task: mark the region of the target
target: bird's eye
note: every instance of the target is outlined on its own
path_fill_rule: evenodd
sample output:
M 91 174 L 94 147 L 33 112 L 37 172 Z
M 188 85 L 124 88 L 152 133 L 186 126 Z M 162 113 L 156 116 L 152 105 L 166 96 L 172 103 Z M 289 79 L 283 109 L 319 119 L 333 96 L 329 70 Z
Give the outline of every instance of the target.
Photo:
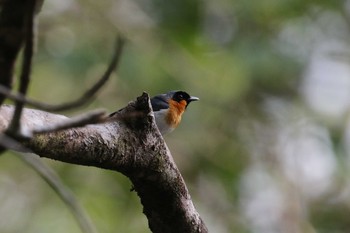
M 183 95 L 181 94 L 177 97 L 179 97 L 179 99 L 183 99 Z

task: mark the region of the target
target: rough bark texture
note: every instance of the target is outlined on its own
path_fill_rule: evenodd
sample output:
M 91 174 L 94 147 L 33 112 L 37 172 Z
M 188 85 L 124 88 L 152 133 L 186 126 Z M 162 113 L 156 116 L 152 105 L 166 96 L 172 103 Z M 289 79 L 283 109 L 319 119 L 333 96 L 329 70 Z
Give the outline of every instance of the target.
M 87 165 L 119 171 L 128 177 L 132 182 L 135 190 L 138 194 L 144 207 L 144 212 L 148 219 L 150 230 L 155 233 L 178 233 L 207 232 L 207 228 L 194 207 L 190 196 L 181 174 L 177 168 L 167 147 L 155 124 L 147 93 L 143 95 L 113 116 L 110 121 L 103 124 L 93 125 L 46 134 L 37 135 L 26 142 L 26 146 L 39 155 L 45 157 L 74 164 Z M 69 119 L 63 116 L 36 110 L 25 109 L 21 124 L 29 130 Z M 7 127 L 13 111 L 12 106 L 2 106 L 0 113 L 0 128 L 3 132 Z

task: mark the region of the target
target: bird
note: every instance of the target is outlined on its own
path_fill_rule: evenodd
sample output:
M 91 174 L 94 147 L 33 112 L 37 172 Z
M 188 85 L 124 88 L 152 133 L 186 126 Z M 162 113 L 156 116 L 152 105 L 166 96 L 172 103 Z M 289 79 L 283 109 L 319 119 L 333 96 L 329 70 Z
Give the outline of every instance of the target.
M 155 96 L 150 99 L 151 104 L 155 119 L 155 122 L 161 134 L 163 135 L 167 134 L 171 132 L 178 126 L 181 121 L 182 115 L 185 111 L 190 103 L 194 101 L 198 101 L 200 99 L 194 96 L 190 96 L 187 92 L 183 91 L 170 91 L 164 94 L 160 94 Z M 114 112 L 109 115 L 110 118 L 114 118 L 119 112 L 124 109 L 121 109 L 115 112 Z
M 194 101 L 198 101 L 200 99 L 194 96 L 190 96 L 187 92 L 178 90 L 174 91 L 170 91 L 164 94 L 160 94 L 155 96 L 151 98 L 151 105 L 154 113 L 156 124 L 161 134 L 163 135 L 167 134 L 171 132 L 178 126 L 181 121 L 182 115 L 185 111 L 190 103 Z

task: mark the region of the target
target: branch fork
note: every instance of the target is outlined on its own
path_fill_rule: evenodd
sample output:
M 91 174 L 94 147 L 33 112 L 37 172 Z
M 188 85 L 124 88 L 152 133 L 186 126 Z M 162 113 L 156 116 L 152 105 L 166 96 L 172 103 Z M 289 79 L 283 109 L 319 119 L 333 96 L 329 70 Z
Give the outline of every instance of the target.
M 40 156 L 70 163 L 93 166 L 118 171 L 128 177 L 132 182 L 134 189 L 139 196 L 144 207 L 144 212 L 148 219 L 150 229 L 155 233 L 165 232 L 169 233 L 176 232 L 188 233 L 199 232 L 207 232 L 207 229 L 194 207 L 189 193 L 182 177 L 173 160 L 170 152 L 156 126 L 148 94 L 144 92 L 137 100 L 130 103 L 124 108 L 117 112 L 104 123 L 44 133 L 37 134 L 30 140 L 25 145 Z M 34 131 L 40 122 L 50 128 L 54 124 L 66 118 L 61 115 L 48 113 L 37 110 L 24 109 L 24 120 L 21 124 Z M 0 130 L 6 129 L 9 117 L 4 117 L 11 112 L 7 107 L 1 107 L 0 112 Z

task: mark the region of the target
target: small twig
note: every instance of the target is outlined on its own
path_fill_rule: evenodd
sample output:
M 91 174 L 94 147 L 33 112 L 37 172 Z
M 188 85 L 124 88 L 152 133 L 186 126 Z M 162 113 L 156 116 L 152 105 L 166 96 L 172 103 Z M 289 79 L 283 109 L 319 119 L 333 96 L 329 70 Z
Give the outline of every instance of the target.
M 116 49 L 112 59 L 107 69 L 101 79 L 81 96 L 81 97 L 74 101 L 57 105 L 53 105 L 31 99 L 20 93 L 14 93 L 8 88 L 4 86 L 0 85 L 0 94 L 6 95 L 6 97 L 12 100 L 21 102 L 44 111 L 57 112 L 68 110 L 85 104 L 92 99 L 92 98 L 98 91 L 108 80 L 111 74 L 118 66 L 122 51 L 123 46 L 125 42 L 121 37 L 118 37 L 116 43 Z
M 107 115 L 105 111 L 106 110 L 95 110 L 81 115 L 70 118 L 65 121 L 60 122 L 54 125 L 49 126 L 45 126 L 41 128 L 37 128 L 32 130 L 33 134 L 37 134 L 48 133 L 57 131 L 62 130 L 79 127 L 82 127 L 88 124 L 95 124 L 105 122 L 107 119 Z
M 9 136 L 4 133 L 0 133 L 0 147 L 3 149 L 9 149 L 15 151 L 26 152 L 30 152 L 30 149 L 29 149 L 25 147 L 21 144 L 16 141 L 16 140 Z
M 97 233 L 96 228 L 74 195 L 69 188 L 65 186 L 55 171 L 45 164 L 38 158 L 33 156 L 29 156 L 24 154 L 17 154 L 19 158 L 20 158 L 35 170 L 47 183 L 58 195 L 61 199 L 70 209 L 72 213 L 76 219 L 83 233 Z
M 40 109 L 44 110 L 43 108 L 47 107 L 46 106 L 46 104 L 38 101 L 33 100 L 27 97 L 20 93 L 14 93 L 8 88 L 0 84 L 0 94 L 5 96 L 9 99 L 10 99 L 14 101 L 21 102 Z
M 36 157 L 28 155 L 17 153 L 18 157 L 23 161 L 33 168 L 52 188 L 71 211 L 73 215 L 76 219 L 83 233 L 97 233 L 96 228 L 87 214 L 73 194 L 68 187 L 65 186 L 55 171 L 48 166 Z M 32 153 L 30 150 L 10 137 L 4 134 L 0 134 L 0 145 L 7 148 L 25 152 Z
M 23 32 L 25 26 L 24 26 L 27 9 L 27 6 L 20 0 L 13 0 L 9 1 L 2 1 L 1 9 L 0 14 L 0 77 L 0 84 L 10 89 L 12 88 L 13 76 L 14 65 L 18 54 L 22 46 L 23 41 L 25 36 Z M 0 104 L 1 106 L 6 97 L 5 95 L 0 94 Z
M 22 69 L 20 79 L 19 93 L 20 93 L 24 96 L 26 95 L 28 87 L 30 81 L 31 67 L 33 55 L 34 39 L 34 15 L 36 0 L 28 1 L 28 7 L 27 14 L 25 20 L 26 21 L 25 26 L 25 46 L 24 50 L 23 57 Z M 22 112 L 24 105 L 24 103 L 20 101 L 17 101 L 15 111 L 8 131 L 16 135 L 20 128 L 20 120 Z
M 92 98 L 105 83 L 107 82 L 111 75 L 114 70 L 116 69 L 119 62 L 122 51 L 123 46 L 124 44 L 124 40 L 119 36 L 118 35 L 116 42 L 116 47 L 115 52 L 111 61 L 107 69 L 103 75 L 100 80 L 99 80 L 79 98 L 76 100 L 68 103 L 60 104 L 62 105 L 50 106 L 52 107 L 46 110 L 50 111 L 54 111 L 54 112 L 67 110 L 81 106 L 91 100 Z
M 34 134 L 41 134 L 54 132 L 67 129 L 74 128 L 83 127 L 89 124 L 97 124 L 106 122 L 111 121 L 110 117 L 107 114 L 105 110 L 93 110 L 95 111 L 88 112 L 62 121 L 55 124 L 47 125 L 31 129 L 27 129 L 26 127 L 22 127 L 20 134 L 11 134 L 7 131 L 3 134 L 0 133 L 0 142 L 5 140 L 8 143 L 4 143 L 3 142 L 4 146 L 0 143 L 0 154 L 7 149 L 19 150 L 17 148 L 13 148 L 11 142 L 6 138 L 13 138 L 10 140 L 28 140 L 32 138 Z

